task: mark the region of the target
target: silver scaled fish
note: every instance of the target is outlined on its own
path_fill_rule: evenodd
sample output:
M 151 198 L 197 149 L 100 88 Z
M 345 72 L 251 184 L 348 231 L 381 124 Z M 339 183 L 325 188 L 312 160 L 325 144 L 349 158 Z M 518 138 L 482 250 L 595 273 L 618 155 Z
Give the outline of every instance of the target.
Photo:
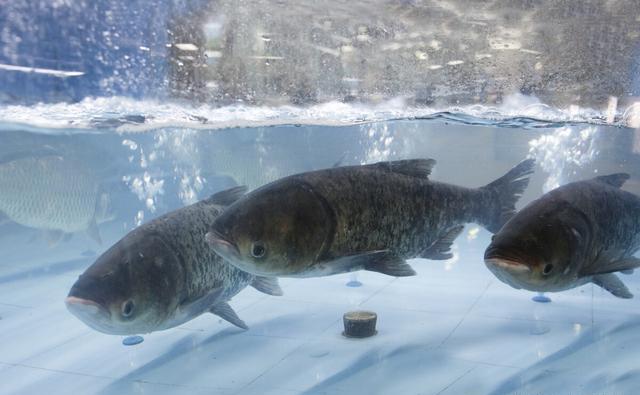
M 0 211 L 10 220 L 22 225 L 47 231 L 47 237 L 52 244 L 60 240 L 64 235 L 84 231 L 97 242 L 102 243 L 97 224 L 110 218 L 110 200 L 108 195 L 101 190 L 95 176 L 76 162 L 59 156 L 45 156 L 41 157 L 28 157 L 0 163 Z

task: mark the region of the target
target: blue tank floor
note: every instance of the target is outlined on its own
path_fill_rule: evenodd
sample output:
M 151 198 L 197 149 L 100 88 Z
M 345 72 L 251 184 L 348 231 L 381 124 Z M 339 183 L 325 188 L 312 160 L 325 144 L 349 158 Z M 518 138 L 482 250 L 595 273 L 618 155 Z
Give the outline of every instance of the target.
M 90 330 L 66 311 L 63 301 L 70 286 L 92 257 L 51 266 L 48 270 L 33 267 L 20 272 L 0 264 L 0 393 L 5 394 L 243 394 L 585 394 L 633 394 L 640 385 L 640 344 L 636 341 L 640 328 L 640 299 L 620 300 L 591 285 L 553 295 L 551 303 L 535 303 L 530 298 L 536 294 L 512 289 L 496 280 L 480 260 L 489 235 L 482 230 L 476 240 L 467 240 L 467 232 L 456 242 L 457 255 L 452 261 L 411 261 L 419 276 L 397 279 L 374 273 L 358 273 L 357 278 L 363 285 L 354 289 L 344 285 L 353 278 L 348 274 L 324 278 L 281 280 L 285 297 L 270 297 L 247 288 L 230 303 L 251 328 L 243 332 L 209 313 L 172 330 L 145 335 L 143 343 L 129 347 L 122 345 L 123 337 L 104 335 Z M 378 336 L 357 341 L 342 337 L 342 313 L 354 309 L 369 309 L 378 313 Z M 640 282 L 637 274 L 622 277 L 633 293 L 640 296 Z

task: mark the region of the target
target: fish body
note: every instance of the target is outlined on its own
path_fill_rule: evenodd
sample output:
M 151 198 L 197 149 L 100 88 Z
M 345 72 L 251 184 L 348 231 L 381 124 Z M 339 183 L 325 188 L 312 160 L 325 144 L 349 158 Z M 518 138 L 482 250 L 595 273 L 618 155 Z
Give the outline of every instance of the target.
M 289 176 L 258 189 L 241 198 L 212 223 L 212 229 L 207 238 L 213 248 L 240 269 L 262 276 L 314 277 L 364 269 L 396 276 L 405 276 L 416 274 L 404 260 L 416 257 L 447 259 L 453 256 L 448 249 L 466 222 L 477 222 L 494 232 L 513 214 L 515 203 L 527 184 L 534 162 L 530 160 L 522 162 L 503 177 L 478 190 L 428 180 L 428 176 L 435 161 L 430 159 L 379 162 L 371 165 L 338 167 Z
M 42 157 L 28 157 L 0 163 L 0 211 L 9 219 L 21 225 L 44 230 L 60 236 L 86 230 L 92 238 L 99 242 L 100 238 L 96 224 L 109 218 L 109 196 L 101 191 L 95 177 L 78 163 L 59 156 L 46 156 Z
M 211 312 L 218 315 L 237 326 L 246 329 L 246 325 L 226 303 L 234 296 L 247 286 L 252 285 L 262 292 L 277 295 L 282 294 L 276 279 L 262 279 L 241 271 L 230 265 L 206 245 L 204 238 L 209 225 L 222 211 L 224 206 L 245 191 L 244 187 L 237 187 L 217 194 L 208 199 L 164 215 L 133 230 L 103 254 L 83 273 L 72 287 L 66 300 L 67 308 L 90 327 L 104 333 L 122 335 L 147 333 L 177 326 L 206 312 Z
M 529 204 L 518 213 L 496 234 L 485 252 L 485 264 L 502 281 L 514 287 L 541 292 L 556 292 L 570 289 L 591 282 L 602 287 L 618 297 L 629 298 L 633 296 L 614 272 L 630 272 L 640 265 L 640 260 L 632 255 L 640 249 L 640 197 L 620 189 L 624 182 L 629 178 L 628 174 L 620 173 L 567 184 L 551 191 Z

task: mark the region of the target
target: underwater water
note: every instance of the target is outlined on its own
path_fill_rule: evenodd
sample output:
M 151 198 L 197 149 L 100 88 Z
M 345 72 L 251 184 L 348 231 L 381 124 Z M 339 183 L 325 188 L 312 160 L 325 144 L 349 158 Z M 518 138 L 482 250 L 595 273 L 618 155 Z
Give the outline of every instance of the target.
M 389 394 L 632 394 L 640 386 L 639 299 L 619 299 L 591 284 L 549 295 L 551 303 L 534 302 L 535 293 L 511 288 L 496 278 L 485 266 L 482 258 L 492 234 L 475 224 L 468 224 L 453 245 L 454 258 L 443 261 L 416 259 L 409 261 L 418 275 L 401 279 L 365 271 L 319 278 L 280 278 L 284 296 L 268 296 L 248 286 L 229 302 L 250 328 L 246 332 L 209 313 L 171 329 L 142 335 L 144 342 L 127 346 L 124 336 L 105 335 L 89 328 L 66 310 L 64 300 L 76 279 L 98 256 L 136 226 L 234 185 L 246 185 L 251 189 L 290 174 L 341 165 L 352 165 L 407 158 L 432 158 L 437 161 L 431 179 L 474 188 L 493 181 L 526 157 L 536 158 L 536 169 L 518 207 L 567 182 L 623 171 L 632 176 L 623 189 L 640 195 L 640 131 L 618 124 L 605 124 L 597 114 L 576 114 L 533 107 L 516 115 L 505 109 L 468 108 L 464 111 L 394 113 L 392 105 L 364 108 L 336 104 L 296 110 L 253 109 L 185 110 L 158 106 L 153 114 L 140 112 L 135 101 L 106 106 L 87 101 L 76 105 L 8 106 L 0 109 L 0 213 L 0 393 L 5 394 L 143 394 Z M 366 339 L 349 339 L 342 336 L 344 312 L 363 309 L 377 312 L 377 335 Z M 640 294 L 640 274 L 621 276 L 632 293 Z M 54 215 L 37 216 L 35 207 L 50 207 Z

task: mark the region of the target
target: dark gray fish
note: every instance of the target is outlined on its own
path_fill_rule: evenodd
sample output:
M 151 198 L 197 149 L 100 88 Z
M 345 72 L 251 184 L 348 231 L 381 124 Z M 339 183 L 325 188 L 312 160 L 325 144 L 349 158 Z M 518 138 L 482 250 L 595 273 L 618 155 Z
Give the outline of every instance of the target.
M 208 311 L 243 329 L 248 328 L 227 303 L 234 296 L 249 284 L 267 294 L 282 295 L 277 279 L 257 277 L 239 270 L 227 263 L 206 244 L 205 237 L 209 224 L 221 213 L 224 208 L 246 191 L 246 187 L 237 187 L 217 194 L 208 199 L 169 213 L 137 228 L 128 234 L 98 258 L 96 262 L 83 273 L 72 287 L 66 300 L 68 310 L 90 327 L 103 333 L 121 335 L 141 334 L 175 327 Z
M 541 292 L 553 292 L 566 290 L 591 282 L 622 298 L 632 298 L 631 293 L 614 272 L 627 273 L 640 266 L 640 259 L 632 255 L 640 249 L 640 197 L 620 189 L 630 175 L 621 173 L 595 178 L 591 180 L 571 183 L 553 190 L 532 202 L 518 213 L 495 235 L 485 254 L 485 264 L 500 280 L 514 287 Z
M 428 177 L 435 162 L 432 158 L 377 163 L 370 165 L 341 167 L 299 174 L 284 178 L 251 192 L 232 205 L 212 223 L 212 231 L 206 236 L 213 249 L 240 269 L 258 275 L 300 277 L 322 276 L 364 269 L 395 276 L 408 276 L 416 274 L 405 260 L 410 258 L 447 259 L 451 257 L 450 246 L 467 222 L 478 222 L 492 232 L 499 230 L 503 223 L 513 215 L 515 203 L 528 184 L 528 175 L 532 173 L 534 160 L 526 160 L 497 180 L 481 188 L 473 189 L 430 181 Z

